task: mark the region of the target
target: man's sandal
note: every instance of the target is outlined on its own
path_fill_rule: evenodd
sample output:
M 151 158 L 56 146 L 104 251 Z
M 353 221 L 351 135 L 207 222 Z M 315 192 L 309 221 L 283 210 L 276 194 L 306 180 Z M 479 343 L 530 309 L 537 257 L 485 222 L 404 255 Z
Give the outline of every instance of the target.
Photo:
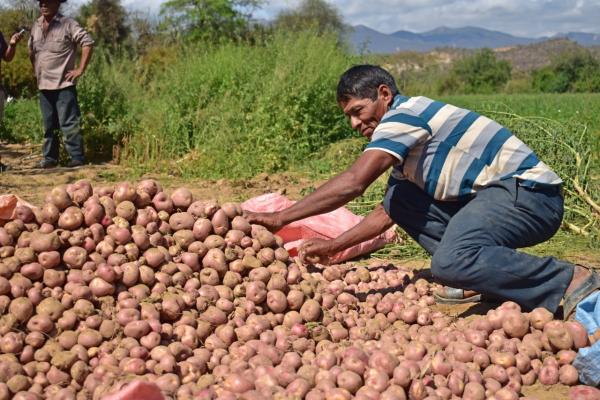
M 580 302 L 590 295 L 595 291 L 600 289 L 600 273 L 590 269 L 591 275 L 586 279 L 575 289 L 568 295 L 564 297 L 563 306 L 563 319 L 567 320 Z
M 437 304 L 445 304 L 449 305 L 456 304 L 461 304 L 477 302 L 481 301 L 481 294 L 476 294 L 471 296 L 465 297 L 463 288 L 461 289 L 444 286 L 440 291 L 436 291 L 433 296 Z

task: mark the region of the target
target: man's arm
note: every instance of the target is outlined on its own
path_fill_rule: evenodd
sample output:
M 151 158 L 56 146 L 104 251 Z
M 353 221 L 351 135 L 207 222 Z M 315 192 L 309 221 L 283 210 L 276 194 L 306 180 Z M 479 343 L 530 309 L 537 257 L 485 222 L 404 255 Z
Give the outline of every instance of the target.
M 261 224 L 273 231 L 277 231 L 283 226 L 295 221 L 311 216 L 325 213 L 337 209 L 362 194 L 371 183 L 398 161 L 395 157 L 388 153 L 380 150 L 371 150 L 363 153 L 349 169 L 336 176 L 321 186 L 312 193 L 289 208 L 276 213 L 258 213 L 246 212 L 245 215 L 249 222 Z
M 34 73 L 35 73 L 35 55 L 33 41 L 33 36 L 34 32 L 32 28 L 31 34 L 28 41 L 28 50 L 30 62 L 31 62 Z
M 384 232 L 394 224 L 393 220 L 389 217 L 381 203 L 358 224 L 331 241 L 317 238 L 304 241 L 300 247 L 299 252 L 300 259 L 304 261 L 325 263 L 327 257 L 331 256 L 350 247 L 368 240 Z
M 94 42 L 90 34 L 73 19 L 69 19 L 69 26 L 71 37 L 74 43 L 80 45 L 82 49 L 80 62 L 79 63 L 79 67 L 71 71 L 68 71 L 65 75 L 65 80 L 73 82 L 84 73 L 91 59 Z
M 15 33 L 11 38 L 8 45 L 6 50 L 3 56 L 3 59 L 8 62 L 12 61 L 15 55 L 16 51 L 16 46 L 21 39 L 23 35 L 22 33 Z
M 70 81 L 74 81 L 84 73 L 90 61 L 93 50 L 93 46 L 88 45 L 82 47 L 82 53 L 80 62 L 78 68 L 68 72 L 65 75 L 65 80 Z

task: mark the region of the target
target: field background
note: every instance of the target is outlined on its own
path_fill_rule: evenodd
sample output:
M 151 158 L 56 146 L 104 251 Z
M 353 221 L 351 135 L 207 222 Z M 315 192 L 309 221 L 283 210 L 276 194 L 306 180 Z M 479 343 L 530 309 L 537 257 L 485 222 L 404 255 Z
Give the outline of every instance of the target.
M 408 52 L 389 55 L 355 54 L 340 40 L 335 23 L 324 26 L 292 22 L 266 30 L 254 28 L 239 33 L 234 27 L 228 35 L 197 37 L 198 29 L 174 34 L 173 27 L 142 25 L 139 19 L 122 19 L 130 34 L 121 37 L 97 30 L 93 18 L 105 18 L 92 3 L 78 11 L 81 24 L 87 24 L 99 40 L 92 63 L 77 85 L 89 166 L 77 171 L 64 170 L 44 171 L 37 169 L 42 131 L 36 92 L 24 46 L 20 47 L 14 62 L 3 65 L 3 83 L 14 99 L 7 104 L 4 122 L 0 127 L 0 156 L 14 168 L 0 177 L 0 193 L 14 193 L 39 204 L 50 187 L 85 177 L 101 184 L 156 176 L 168 187 L 184 185 L 196 190 L 197 196 L 240 201 L 268 191 L 283 191 L 296 200 L 351 164 L 367 143 L 353 132 L 334 100 L 338 76 L 353 63 L 378 63 L 393 72 L 403 93 L 410 96 L 424 95 L 483 113 L 505 125 L 530 146 L 565 179 L 567 205 L 564 228 L 551 241 L 525 251 L 598 264 L 600 153 L 600 89 L 598 52 L 579 47 L 571 42 L 559 41 L 499 52 L 486 49 L 479 51 L 441 50 L 426 54 Z M 405 237 L 403 243 L 388 246 L 374 255 L 397 260 L 428 259 L 418 246 Z M 381 177 L 362 197 L 348 205 L 355 212 L 364 216 L 381 200 L 387 177 Z M 10 32 L 10 14 L 16 10 L 0 9 L 0 28 Z M 537 54 L 533 63 L 524 62 L 524 54 Z M 61 155 L 61 164 L 67 161 L 66 153 Z
M 158 179 L 168 192 L 185 185 L 199 199 L 240 202 L 263 193 L 278 192 L 298 200 L 352 163 L 367 144 L 350 126 L 336 103 L 335 90 L 339 77 L 351 64 L 377 63 L 392 72 L 403 95 L 426 96 L 473 110 L 499 121 L 535 150 L 564 180 L 566 209 L 563 227 L 551 240 L 524 251 L 600 267 L 600 48 L 585 48 L 564 38 L 511 48 L 468 50 L 445 48 L 426 53 L 407 52 L 379 55 L 353 51 L 344 39 L 347 26 L 338 12 L 322 0 L 302 0 L 298 8 L 283 11 L 271 24 L 256 23 L 249 14 L 261 0 L 166 0 L 157 18 L 128 12 L 118 0 L 89 0 L 83 4 L 69 1 L 62 8 L 90 31 L 97 42 L 91 64 L 77 85 L 88 165 L 74 170 L 61 167 L 45 171 L 37 167 L 41 157 L 42 130 L 36 85 L 24 43 L 19 44 L 14 61 L 2 64 L 2 83 L 11 98 L 0 126 L 0 157 L 12 170 L 0 174 L 0 194 L 13 193 L 38 206 L 53 187 L 88 178 L 95 187 L 146 178 Z M 429 256 L 399 229 L 400 239 L 360 261 L 367 263 L 377 258 L 427 274 Z M 39 10 L 36 0 L 0 0 L 0 30 L 6 35 L 32 23 Z M 382 200 L 387 176 L 382 176 L 361 196 L 347 205 L 354 213 L 365 215 Z M 567 399 L 568 386 L 538 384 L 523 389 L 523 394 L 541 400 Z M 493 303 L 434 307 L 453 317 L 485 313 Z M 61 152 L 60 165 L 65 165 L 69 157 Z

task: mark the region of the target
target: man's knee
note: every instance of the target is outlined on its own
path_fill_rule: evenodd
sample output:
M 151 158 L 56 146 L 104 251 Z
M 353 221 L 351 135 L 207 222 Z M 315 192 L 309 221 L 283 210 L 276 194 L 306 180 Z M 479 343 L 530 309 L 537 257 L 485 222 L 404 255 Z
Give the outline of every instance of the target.
M 477 254 L 479 250 L 478 246 L 453 247 L 445 246 L 440 246 L 432 257 L 431 264 L 431 271 L 434 278 L 440 282 L 446 284 L 459 283 L 465 280 L 466 276 L 474 266 Z

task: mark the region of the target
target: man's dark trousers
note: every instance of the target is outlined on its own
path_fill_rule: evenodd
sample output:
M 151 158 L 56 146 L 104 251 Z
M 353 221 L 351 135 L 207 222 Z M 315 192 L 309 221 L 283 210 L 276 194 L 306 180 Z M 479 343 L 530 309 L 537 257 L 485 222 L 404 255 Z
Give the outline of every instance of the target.
M 512 178 L 492 185 L 480 191 L 474 197 L 460 201 L 437 201 L 411 182 L 404 180 L 390 187 L 384 199 L 384 207 L 392 219 L 432 255 L 431 270 L 435 279 L 442 284 L 478 292 L 500 300 L 512 300 L 526 309 L 544 307 L 555 313 L 573 274 L 574 266 L 551 257 L 539 257 L 519 252 L 514 249 L 534 245 L 550 239 L 560 226 L 563 214 L 563 198 L 557 185 L 534 189 L 523 186 L 518 179 Z
M 44 129 L 43 153 L 45 160 L 53 162 L 58 162 L 59 154 L 59 140 L 56 134 L 57 130 L 61 129 L 63 133 L 65 149 L 73 161 L 79 161 L 84 162 L 84 148 L 80 125 L 80 111 L 77 100 L 77 94 L 75 86 L 71 86 L 63 89 L 53 90 L 40 90 L 40 106 L 42 114 Z

